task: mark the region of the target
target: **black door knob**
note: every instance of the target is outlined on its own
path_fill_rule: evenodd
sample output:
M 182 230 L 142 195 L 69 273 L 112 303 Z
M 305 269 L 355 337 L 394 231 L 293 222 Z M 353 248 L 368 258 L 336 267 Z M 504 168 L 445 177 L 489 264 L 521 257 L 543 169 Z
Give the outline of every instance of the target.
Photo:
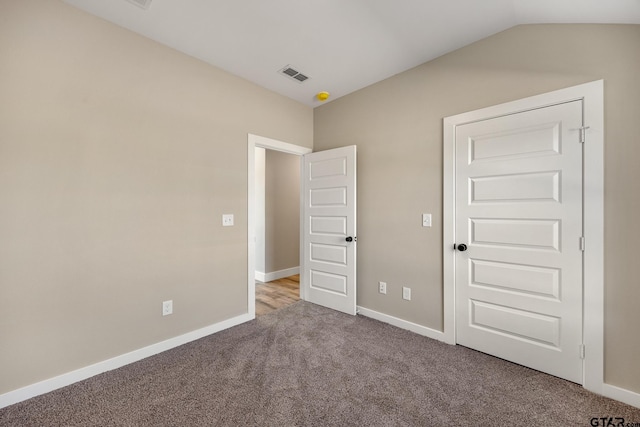
M 465 244 L 460 244 L 456 246 L 456 249 L 462 252 L 466 251 L 467 249 L 467 245 Z
M 349 236 L 344 239 L 348 242 L 352 242 L 354 239 L 353 237 Z

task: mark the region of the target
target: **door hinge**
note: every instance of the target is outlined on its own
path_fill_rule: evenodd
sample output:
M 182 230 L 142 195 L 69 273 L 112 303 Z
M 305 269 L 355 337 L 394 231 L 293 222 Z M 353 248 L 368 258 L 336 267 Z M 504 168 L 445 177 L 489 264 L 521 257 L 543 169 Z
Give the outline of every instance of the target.
M 580 345 L 579 346 L 579 355 L 580 359 L 585 359 L 585 346 L 586 345 L 582 344 Z
M 579 247 L 581 251 L 585 251 L 585 239 L 582 235 L 579 239 Z
M 580 138 L 580 143 L 585 143 L 586 135 L 586 130 L 590 128 L 589 126 L 583 126 L 579 128 Z

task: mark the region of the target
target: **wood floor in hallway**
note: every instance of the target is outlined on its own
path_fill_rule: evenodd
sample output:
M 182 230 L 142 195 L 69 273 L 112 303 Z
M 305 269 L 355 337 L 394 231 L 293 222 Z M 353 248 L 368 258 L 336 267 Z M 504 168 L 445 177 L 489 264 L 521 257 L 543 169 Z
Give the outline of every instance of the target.
M 299 275 L 292 276 L 265 283 L 260 282 L 256 282 L 256 316 L 260 316 L 281 308 L 285 307 L 299 300 Z

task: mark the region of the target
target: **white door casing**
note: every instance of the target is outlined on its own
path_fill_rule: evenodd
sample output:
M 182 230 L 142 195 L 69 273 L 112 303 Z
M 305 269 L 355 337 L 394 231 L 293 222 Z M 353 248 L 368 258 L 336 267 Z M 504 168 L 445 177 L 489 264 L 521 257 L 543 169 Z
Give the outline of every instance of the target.
M 580 244 L 582 235 L 582 145 L 580 138 L 582 123 L 582 100 L 571 102 L 460 125 L 456 131 L 456 244 L 466 244 L 467 250 L 456 252 L 456 339 L 459 344 L 582 384 L 582 252 Z
M 457 210 L 456 177 L 456 135 L 459 129 L 467 124 L 579 100 L 584 105 L 583 122 L 586 126 L 583 162 L 583 235 L 585 239 L 583 287 L 583 340 L 585 357 L 583 363 L 584 372 L 583 385 L 588 389 L 598 393 L 608 393 L 611 387 L 604 384 L 603 371 L 603 286 L 603 145 L 604 141 L 603 96 L 603 81 L 600 80 L 556 91 L 445 118 L 444 123 L 444 173 L 443 177 L 444 205 L 443 253 L 444 275 L 444 337 L 446 342 L 453 344 L 457 343 L 456 326 L 458 317 L 456 305 L 456 290 L 458 253 L 453 250 L 453 243 L 461 241 L 454 219 Z M 494 264 L 483 264 L 481 273 L 492 278 Z M 488 195 L 496 195 L 497 187 L 484 185 Z M 521 184 L 526 186 L 527 176 L 520 176 Z M 469 260 L 465 258 L 463 262 L 468 264 Z
M 301 290 L 305 300 L 317 304 L 352 315 L 356 313 L 356 146 L 348 146 L 305 155 L 302 177 L 303 197 L 303 225 Z

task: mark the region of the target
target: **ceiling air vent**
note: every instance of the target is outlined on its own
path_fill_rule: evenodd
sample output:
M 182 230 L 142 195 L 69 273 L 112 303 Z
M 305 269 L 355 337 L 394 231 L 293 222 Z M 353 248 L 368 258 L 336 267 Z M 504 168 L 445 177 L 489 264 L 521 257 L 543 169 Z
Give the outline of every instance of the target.
M 300 72 L 289 65 L 288 65 L 278 71 L 280 73 L 297 81 L 297 82 L 301 83 L 309 79 L 310 77 Z
M 128 2 L 137 6 L 141 8 L 146 10 L 148 9 L 150 5 L 152 0 L 127 0 Z

